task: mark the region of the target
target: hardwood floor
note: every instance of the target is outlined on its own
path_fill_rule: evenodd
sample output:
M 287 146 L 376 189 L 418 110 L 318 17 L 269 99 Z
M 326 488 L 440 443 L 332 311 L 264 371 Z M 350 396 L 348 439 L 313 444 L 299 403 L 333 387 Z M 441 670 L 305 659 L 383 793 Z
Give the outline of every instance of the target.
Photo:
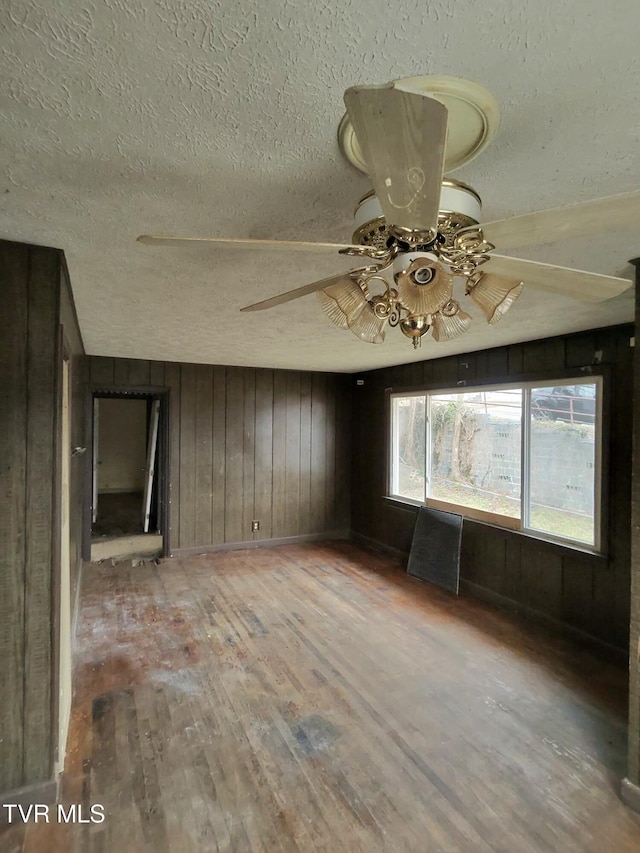
M 345 542 L 221 553 L 140 566 L 87 566 L 84 574 L 75 675 L 76 686 L 65 781 L 66 801 L 106 807 L 104 823 L 62 826 L 53 823 L 14 827 L 0 836 L 0 849 L 28 853 L 162 851 L 379 851 L 505 853 L 639 851 L 640 821 L 617 798 L 626 750 L 626 670 L 575 644 L 470 599 L 456 598 L 404 575 L 391 561 Z

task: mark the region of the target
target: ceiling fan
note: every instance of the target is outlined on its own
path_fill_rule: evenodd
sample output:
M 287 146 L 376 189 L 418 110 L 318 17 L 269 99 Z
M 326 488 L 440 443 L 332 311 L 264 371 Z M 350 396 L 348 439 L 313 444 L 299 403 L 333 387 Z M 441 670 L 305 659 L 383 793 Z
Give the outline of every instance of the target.
M 350 150 L 343 149 L 352 162 L 367 171 L 375 188 L 358 203 L 352 244 L 339 244 L 220 238 L 185 238 L 155 235 L 140 235 L 138 242 L 159 245 L 190 245 L 203 242 L 238 250 L 263 249 L 333 252 L 365 259 L 365 264 L 351 271 L 323 279 L 245 307 L 243 311 L 261 311 L 317 291 L 323 309 L 333 323 L 369 343 L 382 343 L 387 325 L 396 326 L 417 346 L 428 331 L 436 341 L 448 341 L 466 332 L 472 318 L 462 307 L 453 286 L 462 281 L 464 295 L 479 307 L 490 325 L 498 321 L 518 298 L 524 285 L 586 301 L 601 301 L 617 296 L 632 285 L 628 280 L 493 254 L 495 248 L 508 249 L 598 233 L 605 222 L 608 229 L 628 227 L 640 219 L 640 191 L 481 224 L 481 199 L 469 185 L 444 177 L 448 139 L 449 109 L 453 102 L 455 118 L 458 102 L 436 97 L 426 78 L 409 78 L 378 86 L 359 86 L 348 89 L 344 96 L 352 137 Z M 475 84 L 453 78 L 431 78 L 440 81 L 455 81 L 455 95 L 465 103 L 491 103 L 497 120 L 497 106 L 488 92 Z M 355 143 L 361 160 L 353 160 Z M 489 139 L 485 132 L 480 150 Z

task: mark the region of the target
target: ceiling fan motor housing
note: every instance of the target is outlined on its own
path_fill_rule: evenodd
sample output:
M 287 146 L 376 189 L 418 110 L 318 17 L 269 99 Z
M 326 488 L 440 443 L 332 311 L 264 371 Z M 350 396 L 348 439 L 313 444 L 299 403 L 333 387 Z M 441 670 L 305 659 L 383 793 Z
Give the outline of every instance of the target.
M 455 235 L 460 229 L 476 225 L 480 222 L 481 210 L 481 200 L 479 195 L 469 186 L 453 179 L 448 178 L 443 181 L 441 190 L 438 219 L 438 232 L 444 236 L 447 244 L 452 245 Z M 353 235 L 353 243 L 359 245 L 369 245 L 378 248 L 385 248 L 389 239 L 393 235 L 387 224 L 380 204 L 374 192 L 372 191 L 363 197 L 357 206 L 354 214 L 355 228 Z

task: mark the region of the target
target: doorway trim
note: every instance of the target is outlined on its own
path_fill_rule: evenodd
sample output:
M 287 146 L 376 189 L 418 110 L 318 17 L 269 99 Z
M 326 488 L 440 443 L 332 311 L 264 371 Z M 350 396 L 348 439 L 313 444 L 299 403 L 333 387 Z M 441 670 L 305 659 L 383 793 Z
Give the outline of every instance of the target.
M 162 556 L 168 556 L 170 552 L 169 534 L 170 526 L 169 514 L 170 510 L 169 498 L 170 490 L 170 450 L 169 421 L 170 392 L 167 386 L 143 385 L 130 386 L 122 385 L 111 385 L 103 383 L 89 383 L 85 404 L 85 415 L 87 427 L 86 443 L 88 448 L 93 448 L 94 416 L 94 398 L 133 399 L 143 397 L 158 399 L 160 403 L 160 413 L 158 437 L 158 464 L 155 472 L 158 477 L 159 498 L 162 509 L 160 515 L 160 530 L 163 540 Z M 91 558 L 92 511 L 93 497 L 93 452 L 86 454 L 85 479 L 85 499 L 83 511 L 83 560 L 90 562 Z

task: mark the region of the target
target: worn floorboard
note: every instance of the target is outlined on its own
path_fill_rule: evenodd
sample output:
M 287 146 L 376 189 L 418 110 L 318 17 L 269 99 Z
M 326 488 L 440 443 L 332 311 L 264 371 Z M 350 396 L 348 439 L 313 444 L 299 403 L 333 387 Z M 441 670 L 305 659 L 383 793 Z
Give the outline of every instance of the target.
M 99 853 L 138 851 L 324 851 L 328 853 L 498 851 L 513 853 L 639 851 L 640 820 L 622 805 L 616 792 L 624 772 L 626 671 L 583 647 L 470 599 L 455 597 L 404 575 L 391 561 L 347 543 L 317 544 L 239 551 L 140 565 L 88 566 L 84 574 L 75 673 L 75 695 L 64 786 L 65 801 L 106 807 L 103 824 L 32 825 L 0 834 L 0 850 Z

